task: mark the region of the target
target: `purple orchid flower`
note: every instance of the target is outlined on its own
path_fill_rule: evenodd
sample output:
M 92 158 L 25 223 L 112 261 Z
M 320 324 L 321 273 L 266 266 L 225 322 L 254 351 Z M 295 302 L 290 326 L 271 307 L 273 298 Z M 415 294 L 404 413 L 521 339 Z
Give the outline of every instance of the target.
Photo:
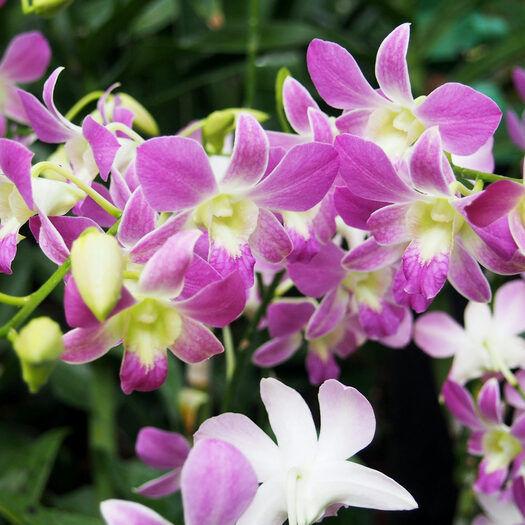
M 477 489 L 487 493 L 494 493 L 500 489 L 507 476 L 510 464 L 523 450 L 525 443 L 525 416 L 521 415 L 516 418 L 510 427 L 503 422 L 503 405 L 501 401 L 499 384 L 497 378 L 491 378 L 484 384 L 477 397 L 477 404 L 475 404 L 469 391 L 453 381 L 447 380 L 444 385 L 442 391 L 446 405 L 455 417 L 464 425 L 472 430 L 468 445 L 469 452 L 475 455 L 484 456 L 480 465 L 478 479 L 475 485 Z
M 500 287 L 494 296 L 494 313 L 492 313 L 489 306 L 483 303 L 469 302 L 465 310 L 465 328 L 461 327 L 454 319 L 444 312 L 429 312 L 418 318 L 414 327 L 414 341 L 420 348 L 433 357 L 455 357 L 448 378 L 462 384 L 472 379 L 480 377 L 486 373 L 501 372 L 506 373 L 511 369 L 525 366 L 525 341 L 518 335 L 525 331 L 525 320 L 522 315 L 525 308 L 525 282 L 516 279 Z
M 316 39 L 311 42 L 307 54 L 308 68 L 313 82 L 323 99 L 332 106 L 345 111 L 336 121 L 336 127 L 343 133 L 350 133 L 371 140 L 382 147 L 389 156 L 402 156 L 408 147 L 416 141 L 425 129 L 437 126 L 445 150 L 456 155 L 470 155 L 485 144 L 495 131 L 501 118 L 501 112 L 496 104 L 489 98 L 467 86 L 456 83 L 448 83 L 439 87 L 426 97 L 413 98 L 406 59 L 411 24 L 405 23 L 395 29 L 384 40 L 378 50 L 376 62 L 376 75 L 380 88 L 379 92 L 372 88 L 367 82 L 354 59 L 345 49 L 334 43 Z
M 236 270 L 240 272 L 248 288 L 253 284 L 254 255 L 268 262 L 279 263 L 292 251 L 292 243 L 287 233 L 272 211 L 307 211 L 321 201 L 331 186 L 338 169 L 337 154 L 331 145 L 318 143 L 298 145 L 291 149 L 268 175 L 264 178 L 269 156 L 268 138 L 260 125 L 250 114 L 242 114 L 238 117 L 236 138 L 231 160 L 220 157 L 208 158 L 202 146 L 194 140 L 181 137 L 162 137 L 149 140 L 137 148 L 136 171 L 146 199 L 154 210 L 163 212 L 188 213 L 196 226 L 208 231 L 210 243 L 209 262 L 224 275 Z
M 449 164 L 442 152 L 441 138 L 436 127 L 425 131 L 414 147 L 406 171 L 402 165 L 397 171 L 383 151 L 375 144 L 352 135 L 341 135 L 337 137 L 335 143 L 340 155 L 341 174 L 350 192 L 366 203 L 372 203 L 363 209 L 373 211 L 365 224 L 379 245 L 391 247 L 403 247 L 402 265 L 396 277 L 394 295 L 400 304 L 409 304 L 418 312 L 423 311 L 441 289 L 447 278 L 457 290 L 471 300 L 485 302 L 490 299 L 490 287 L 476 260 L 465 248 L 461 235 L 465 221 L 455 208 L 458 199 L 453 190 L 455 180 Z M 346 216 L 355 215 L 352 222 L 359 223 L 363 220 L 362 209 L 351 202 L 342 206 Z M 339 199 L 346 194 L 339 193 Z M 392 203 L 385 206 L 381 203 Z
M 474 525 L 525 525 L 525 506 L 521 500 L 519 504 L 516 497 L 514 501 L 503 498 L 498 494 L 487 494 L 480 491 L 475 491 L 477 500 L 486 515 L 478 515 L 471 524 Z
M 35 31 L 19 34 L 9 44 L 0 62 L 0 117 L 4 123 L 3 116 L 22 123 L 28 123 L 29 121 L 17 91 L 17 84 L 33 82 L 39 79 L 44 73 L 48 66 L 51 56 L 51 50 L 47 41 L 41 33 Z
M 46 220 L 48 215 L 62 215 L 66 213 L 74 206 L 77 201 L 85 196 L 84 192 L 64 182 L 39 177 L 35 178 L 31 176 L 31 161 L 34 154 L 21 144 L 7 139 L 0 139 L 0 272 L 11 273 L 11 264 L 16 254 L 17 244 L 21 238 L 18 233 L 21 226 L 37 213 L 42 220 Z
M 84 120 L 81 126 L 77 126 L 65 118 L 57 109 L 54 103 L 53 96 L 56 83 L 59 75 L 64 68 L 56 68 L 44 84 L 43 95 L 45 106 L 33 95 L 21 90 L 17 90 L 30 123 L 39 139 L 44 142 L 51 143 L 65 143 L 65 152 L 74 172 L 83 182 L 91 183 L 98 173 L 106 181 L 117 153 L 121 146 L 116 136 L 103 125 L 98 123 L 89 114 Z
M 68 363 L 86 363 L 98 358 L 123 340 L 125 349 L 120 375 L 123 392 L 130 394 L 133 390 L 148 391 L 158 388 L 164 381 L 167 373 L 166 348 L 185 362 L 194 363 L 202 361 L 223 351 L 222 344 L 203 323 L 215 326 L 225 326 L 242 313 L 246 301 L 243 283 L 237 271 L 222 279 L 204 260 L 197 257 L 199 272 L 194 271 L 187 288 L 185 281 L 186 274 L 194 265 L 194 247 L 201 232 L 189 230 L 172 235 L 149 259 L 143 268 L 132 262 L 131 267 L 140 274 L 138 281 L 126 279 L 120 298 L 112 312 L 103 323 L 99 323 L 83 301 L 72 277 L 67 281 L 65 295 L 66 320 L 74 329 L 64 335 L 65 352 L 61 358 Z
M 224 441 L 213 439 L 205 439 L 196 444 L 187 454 L 179 475 L 184 509 L 184 524 L 189 525 L 235 525 L 252 501 L 257 489 L 257 480 L 254 470 L 248 461 L 236 447 Z M 108 525 L 173 525 L 155 512 L 140 504 L 121 500 L 107 500 L 101 503 L 101 512 Z M 165 464 L 173 449 L 158 450 L 156 447 L 146 452 L 151 462 Z M 162 439 L 162 444 L 170 446 L 174 439 Z M 155 444 L 159 441 L 156 437 Z
M 416 508 L 417 504 L 409 493 L 394 481 L 379 472 L 346 460 L 371 442 L 375 429 L 375 418 L 371 405 L 356 389 L 345 386 L 335 380 L 326 381 L 319 389 L 319 400 L 321 416 L 321 427 L 319 437 L 309 408 L 298 393 L 275 379 L 261 379 L 261 397 L 266 408 L 272 429 L 277 439 L 277 444 L 249 419 L 242 414 L 226 413 L 205 421 L 194 436 L 197 443 L 204 439 L 214 438 L 227 441 L 239 449 L 251 463 L 261 484 L 251 504 L 236 525 L 280 525 L 288 519 L 289 525 L 310 524 L 321 519 L 327 511 L 347 505 L 388 510 L 407 510 Z

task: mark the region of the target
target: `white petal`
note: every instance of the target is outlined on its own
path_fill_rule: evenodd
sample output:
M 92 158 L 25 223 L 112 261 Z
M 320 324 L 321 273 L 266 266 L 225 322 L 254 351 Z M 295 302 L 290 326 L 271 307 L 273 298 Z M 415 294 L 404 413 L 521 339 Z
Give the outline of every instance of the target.
M 233 445 L 240 450 L 253 466 L 259 482 L 264 482 L 281 470 L 279 451 L 274 442 L 254 423 L 243 414 L 227 413 L 206 420 L 194 435 L 195 444 L 202 439 L 213 438 L 220 439 Z
M 319 439 L 319 454 L 324 459 L 347 459 L 368 445 L 374 436 L 376 423 L 372 407 L 366 398 L 355 389 L 341 384 L 338 380 L 331 379 L 323 383 L 319 390 L 319 400 L 321 419 L 321 427 Z
M 280 475 L 263 483 L 259 488 L 252 503 L 238 521 L 236 525 L 282 525 L 288 517 L 286 503 L 284 482 L 282 476 Z
M 272 378 L 266 378 L 261 380 L 260 388 L 261 392 L 261 397 L 268 413 L 270 424 L 277 439 L 282 460 L 287 468 L 309 464 L 315 456 L 317 445 L 317 434 L 311 413 L 305 401 L 295 390 Z

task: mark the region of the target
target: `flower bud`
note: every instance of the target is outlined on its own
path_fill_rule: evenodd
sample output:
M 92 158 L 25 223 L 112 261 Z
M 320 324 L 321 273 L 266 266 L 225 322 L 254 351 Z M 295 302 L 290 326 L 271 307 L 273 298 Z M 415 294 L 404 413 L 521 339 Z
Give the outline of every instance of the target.
M 120 298 L 123 281 L 124 259 L 119 245 L 114 237 L 101 232 L 95 228 L 88 228 L 73 244 L 71 251 L 71 258 L 72 272 L 76 285 L 83 300 L 98 320 L 102 323 L 113 309 Z
M 59 325 L 54 321 L 47 317 L 41 317 L 32 320 L 16 335 L 11 338 L 15 351 L 20 359 L 23 378 L 29 388 L 30 392 L 35 393 L 46 383 L 51 373 L 64 349 L 62 338 L 62 333 Z
M 146 108 L 135 99 L 126 93 L 119 92 L 118 97 L 120 98 L 122 106 L 129 109 L 133 112 L 135 117 L 132 123 L 135 125 L 141 130 L 152 136 L 159 135 L 160 132 L 157 124 L 153 117 L 146 109 Z
M 199 419 L 199 413 L 209 401 L 209 397 L 207 393 L 201 390 L 194 388 L 184 388 L 180 390 L 179 399 L 179 404 L 183 420 L 186 433 L 190 435 L 194 433 L 198 426 Z
M 30 14 L 34 13 L 41 16 L 48 17 L 53 16 L 70 5 L 73 0 L 26 0 L 28 1 L 22 2 L 22 6 L 24 14 Z

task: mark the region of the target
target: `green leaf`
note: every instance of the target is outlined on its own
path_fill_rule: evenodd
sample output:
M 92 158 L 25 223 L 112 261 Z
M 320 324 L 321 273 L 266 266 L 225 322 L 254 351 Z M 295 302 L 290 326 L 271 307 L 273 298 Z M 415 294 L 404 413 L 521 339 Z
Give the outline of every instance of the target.
M 224 24 L 224 15 L 221 0 L 191 0 L 190 3 L 197 15 L 212 29 L 218 29 Z
M 275 91 L 277 112 L 283 131 L 288 133 L 292 131 L 287 121 L 284 110 L 283 99 L 283 88 L 284 82 L 288 76 L 292 76 L 290 72 L 286 67 L 282 67 L 278 72 L 276 79 L 275 87 Z
M 139 37 L 144 37 L 154 33 L 163 29 L 175 21 L 179 15 L 180 9 L 180 5 L 179 0 L 156 0 L 146 5 L 132 24 L 130 29 L 131 33 Z
M 81 514 L 62 511 L 55 509 L 50 509 L 42 507 L 33 512 L 24 516 L 24 525 L 57 525 L 61 524 L 68 525 L 103 525 L 104 523 L 101 517 L 85 516 Z
M 72 365 L 60 362 L 55 369 L 51 377 L 50 383 L 52 391 L 57 398 L 66 404 L 75 408 L 88 411 L 90 408 L 90 398 L 85 394 L 89 391 L 92 378 L 92 373 L 89 365 Z
M 0 494 L 7 492 L 22 494 L 25 505 L 36 505 L 40 500 L 57 454 L 63 440 L 69 430 L 62 428 L 58 428 L 47 432 L 35 441 L 13 447 L 7 443 L 0 442 L 0 456 L 2 460 L 0 464 Z

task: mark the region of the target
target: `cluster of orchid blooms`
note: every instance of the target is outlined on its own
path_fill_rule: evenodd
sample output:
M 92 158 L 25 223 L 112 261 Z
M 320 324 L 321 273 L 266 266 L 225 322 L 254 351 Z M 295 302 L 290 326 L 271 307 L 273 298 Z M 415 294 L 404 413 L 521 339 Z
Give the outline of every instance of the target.
M 309 408 L 297 392 L 272 377 L 261 381 L 261 394 L 277 444 L 243 414 L 225 413 L 204 421 L 194 436 L 193 448 L 182 435 L 149 427 L 140 431 L 136 452 L 147 465 L 170 471 L 136 489 L 143 495 L 160 498 L 181 489 L 186 525 L 310 525 L 348 505 L 400 511 L 418 506 L 408 492 L 387 476 L 347 459 L 369 444 L 376 428 L 372 405 L 356 390 L 338 383 L 339 363 L 370 339 L 398 349 L 413 341 L 432 357 L 455 357 L 442 394 L 451 413 L 471 431 L 468 452 L 482 457 L 474 489 L 487 517 L 477 517 L 476 525 L 525 523 L 525 371 L 514 372 L 525 366 L 525 282 L 517 278 L 498 289 L 491 312 L 491 288 L 484 269 L 503 276 L 525 272 L 525 185 L 493 174 L 492 138 L 502 116 L 498 106 L 486 96 L 462 84 L 448 83 L 414 100 L 406 62 L 410 25 L 402 24 L 383 41 L 376 57 L 377 90 L 366 81 L 352 55 L 335 43 L 314 39 L 307 50 L 308 73 L 324 102 L 342 112 L 336 119 L 324 113 L 304 86 L 290 76 L 283 82 L 284 113 L 294 133 L 267 131 L 260 125 L 260 112 L 232 109 L 191 124 L 175 135 L 145 139 L 135 129 L 153 126 L 145 109 L 113 86 L 98 98 L 97 109 L 75 125 L 75 110 L 64 117 L 55 106 L 53 94 L 61 69 L 54 70 L 45 83 L 42 102 L 16 85 L 40 79 L 49 64 L 50 48 L 41 34 L 23 33 L 11 41 L 0 64 L 0 137 L 0 165 L 0 271 L 9 274 L 25 222 L 45 255 L 59 266 L 57 283 L 65 280 L 64 309 L 70 330 L 63 335 L 51 319 L 35 319 L 17 334 L 15 321 L 5 330 L 21 359 L 24 377 L 34 391 L 46 381 L 48 372 L 40 366 L 57 357 L 70 364 L 92 362 L 122 342 L 125 350 L 119 377 L 124 393 L 155 390 L 167 379 L 168 351 L 187 364 L 199 363 L 225 350 L 210 327 L 226 327 L 244 313 L 255 318 L 259 329 L 267 329 L 271 339 L 253 352 L 252 361 L 262 367 L 275 367 L 293 355 L 307 341 L 307 376 L 319 389 L 321 427 L 318 435 Z M 102 503 L 102 513 L 108 524 L 168 524 L 166 520 L 138 503 L 110 500 Z M 427 309 L 447 281 L 468 300 L 464 328 L 444 312 L 434 311 L 412 318 Z M 45 162 L 34 163 L 29 146 L 35 140 L 58 145 L 55 153 Z M 525 123 L 512 113 L 506 118 L 512 140 L 525 151 Z M 212 118 L 224 120 L 218 140 L 211 140 L 206 128 Z M 515 70 L 516 87 L 525 100 L 525 70 Z M 475 402 L 465 384 L 481 378 L 483 382 Z M 2 294 L 1 300 L 26 308 L 25 302 Z M 32 134 L 18 132 L 27 125 Z M 263 301 L 264 290 L 274 294 Z

